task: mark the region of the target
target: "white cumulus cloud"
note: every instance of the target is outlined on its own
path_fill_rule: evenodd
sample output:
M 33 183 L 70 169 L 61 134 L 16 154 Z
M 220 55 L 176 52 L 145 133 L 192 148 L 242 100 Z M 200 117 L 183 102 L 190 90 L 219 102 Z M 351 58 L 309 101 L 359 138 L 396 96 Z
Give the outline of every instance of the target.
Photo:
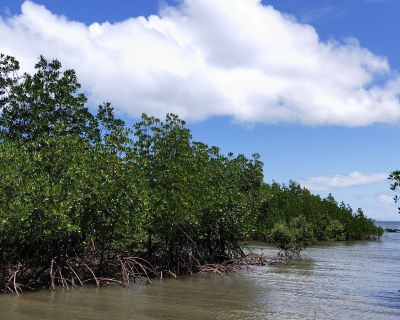
M 313 176 L 303 179 L 298 179 L 297 181 L 301 186 L 305 187 L 310 190 L 315 191 L 325 191 L 334 188 L 348 187 L 366 185 L 370 184 L 381 183 L 387 180 L 388 174 L 386 173 L 381 173 L 369 175 L 363 174 L 359 172 L 353 172 L 349 174 L 337 174 L 325 175 Z
M 394 202 L 393 197 L 392 197 L 385 195 L 379 195 L 379 197 L 378 201 L 385 204 L 393 204 Z
M 387 60 L 359 46 L 357 40 L 349 39 L 345 44 L 333 41 L 321 42 L 315 29 L 309 25 L 299 23 L 292 16 L 284 15 L 270 6 L 263 6 L 260 0 L 182 0 L 179 7 L 163 7 L 159 14 L 148 17 L 136 17 L 116 23 L 95 23 L 90 26 L 53 14 L 44 7 L 27 0 L 22 6 L 22 14 L 0 18 L 0 52 L 16 56 L 24 70 L 30 71 L 41 53 L 48 59 L 58 58 L 65 67 L 76 69 L 79 80 L 94 105 L 109 100 L 115 108 L 136 118 L 143 112 L 160 117 L 171 111 L 187 120 L 200 121 L 212 116 L 230 116 L 237 122 L 258 123 L 300 123 L 304 125 L 338 125 L 354 127 L 376 123 L 397 123 L 400 118 L 400 78 L 390 67 Z

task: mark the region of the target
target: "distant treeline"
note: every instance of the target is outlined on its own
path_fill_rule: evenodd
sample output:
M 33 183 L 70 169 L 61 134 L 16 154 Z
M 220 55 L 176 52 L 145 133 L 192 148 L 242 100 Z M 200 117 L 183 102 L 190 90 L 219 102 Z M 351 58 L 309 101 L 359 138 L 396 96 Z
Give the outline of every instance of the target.
M 264 184 L 255 228 L 255 236 L 267 239 L 273 239 L 279 243 L 282 249 L 288 250 L 296 253 L 317 240 L 327 240 L 331 241 L 344 240 L 368 239 L 372 236 L 379 237 L 384 234 L 384 229 L 376 226 L 372 220 L 367 218 L 360 208 L 355 212 L 350 206 L 343 203 L 338 204 L 331 194 L 326 198 L 322 198 L 318 195 L 311 194 L 309 190 L 303 188 L 295 182 L 291 181 L 288 186 L 282 185 L 275 182 L 271 184 Z
M 164 121 L 143 115 L 142 120 L 131 129 L 126 127 L 124 122 L 115 118 L 112 107 L 107 103 L 99 106 L 97 115 L 92 115 L 85 106 L 86 101 L 73 70 L 60 71 L 61 65 L 56 59 L 48 63 L 42 56 L 36 66 L 36 73 L 19 75 L 19 62 L 12 57 L 1 55 L 0 66 L 0 290 L 10 290 L 11 283 L 18 277 L 18 283 L 33 286 L 58 279 L 64 284 L 76 277 L 110 277 L 135 273 L 133 267 L 141 268 L 139 273 L 153 265 L 155 275 L 162 271 L 175 275 L 184 272 L 194 272 L 199 265 L 243 256 L 242 242 L 254 237 L 274 241 L 288 254 L 295 253 L 318 240 L 337 240 L 356 239 L 383 234 L 383 229 L 379 228 L 359 210 L 355 212 L 348 206 L 336 202 L 332 196 L 322 199 L 294 182 L 290 182 L 288 186 L 264 182 L 263 165 L 256 153 L 251 160 L 242 155 L 221 155 L 218 148 L 194 141 L 183 120 L 169 113 Z

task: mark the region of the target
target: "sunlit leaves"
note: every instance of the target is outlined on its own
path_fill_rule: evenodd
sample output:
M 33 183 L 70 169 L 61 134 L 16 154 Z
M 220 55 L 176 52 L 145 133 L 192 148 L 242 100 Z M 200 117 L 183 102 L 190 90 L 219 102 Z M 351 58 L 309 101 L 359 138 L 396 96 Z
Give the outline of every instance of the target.
M 0 59 L 0 109 L 1 113 L 0 120 L 0 138 L 9 138 L 13 140 L 23 139 L 27 141 L 33 141 L 44 135 L 49 136 L 75 134 L 94 138 L 95 119 L 84 106 L 86 99 L 83 94 L 79 93 L 80 85 L 73 70 L 67 70 L 61 73 L 61 65 L 59 61 L 55 60 L 48 62 L 41 56 L 35 66 L 36 72 L 33 76 L 26 73 L 20 76 L 18 75 L 19 65 L 14 58 L 2 55 Z

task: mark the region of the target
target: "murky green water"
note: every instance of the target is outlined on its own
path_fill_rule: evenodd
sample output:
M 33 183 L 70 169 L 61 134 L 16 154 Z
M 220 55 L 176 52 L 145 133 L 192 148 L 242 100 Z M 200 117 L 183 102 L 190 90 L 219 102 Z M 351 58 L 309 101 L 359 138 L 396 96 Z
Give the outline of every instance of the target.
M 78 291 L 64 292 L 61 288 L 54 292 L 47 290 L 35 293 L 25 293 L 18 297 L 10 295 L 0 295 L 0 319 L 17 320 L 34 319 L 210 319 L 400 319 L 400 234 L 386 234 L 381 241 L 362 241 L 331 243 L 321 243 L 314 247 L 306 250 L 294 266 L 271 266 L 255 268 L 253 272 L 225 277 L 215 276 L 205 276 L 189 277 L 183 280 L 172 280 L 154 281 L 152 285 L 138 284 L 128 289 L 117 286 L 98 288 L 88 286 Z M 277 253 L 273 247 L 255 243 L 257 249 L 271 255 Z M 379 223 L 386 227 L 398 227 L 400 223 Z

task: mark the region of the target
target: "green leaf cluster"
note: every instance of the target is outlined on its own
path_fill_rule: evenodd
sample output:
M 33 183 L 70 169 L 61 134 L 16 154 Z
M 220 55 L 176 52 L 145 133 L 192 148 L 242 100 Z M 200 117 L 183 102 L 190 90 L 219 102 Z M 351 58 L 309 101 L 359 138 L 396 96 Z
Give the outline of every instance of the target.
M 302 250 L 313 244 L 317 241 L 314 235 L 314 229 L 312 224 L 306 221 L 304 216 L 300 215 L 292 219 L 288 224 L 284 222 L 277 222 L 270 232 L 270 236 L 277 245 L 284 251 L 286 256 L 291 256 L 296 254 L 299 255 Z
M 400 170 L 396 170 L 396 171 L 391 172 L 388 178 L 388 179 L 393 181 L 393 182 L 390 187 L 391 190 L 394 191 L 399 192 L 400 184 Z M 400 199 L 397 195 L 396 195 L 393 199 L 395 202 L 396 204 Z M 398 209 L 400 214 L 400 206 Z

